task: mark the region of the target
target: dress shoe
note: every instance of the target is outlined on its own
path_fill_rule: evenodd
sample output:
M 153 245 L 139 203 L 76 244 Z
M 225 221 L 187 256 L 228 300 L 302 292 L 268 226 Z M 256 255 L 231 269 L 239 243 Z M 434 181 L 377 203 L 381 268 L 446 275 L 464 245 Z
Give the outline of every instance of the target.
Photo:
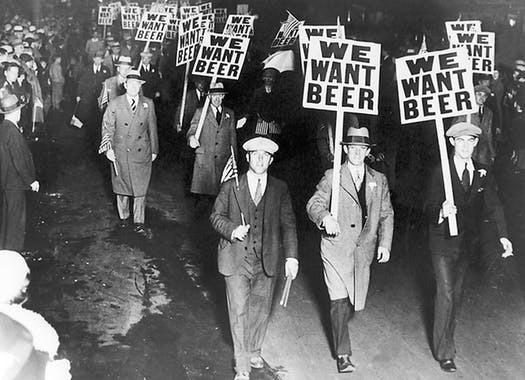
M 245 371 L 241 371 L 243 372 L 237 372 L 234 378 L 234 380 L 249 380 L 250 376 L 249 372 Z
M 250 359 L 250 364 L 251 368 L 258 369 L 262 369 L 264 366 L 264 361 L 262 357 L 260 356 L 255 356 Z
M 453 360 L 454 359 L 444 359 L 446 360 L 441 360 L 439 361 L 440 367 L 443 371 L 448 372 L 454 372 L 458 369 L 457 368 Z
M 151 239 L 152 237 L 152 233 L 150 229 L 146 227 L 142 224 L 135 224 L 134 231 L 134 232 L 143 237 L 147 239 Z
M 355 367 L 351 361 L 349 355 L 341 355 L 343 356 L 338 356 L 337 360 L 337 364 L 338 372 L 340 373 L 351 372 L 355 371 Z
M 128 227 L 130 224 L 130 219 L 128 218 L 124 219 L 120 219 L 119 218 L 118 227 L 123 229 Z

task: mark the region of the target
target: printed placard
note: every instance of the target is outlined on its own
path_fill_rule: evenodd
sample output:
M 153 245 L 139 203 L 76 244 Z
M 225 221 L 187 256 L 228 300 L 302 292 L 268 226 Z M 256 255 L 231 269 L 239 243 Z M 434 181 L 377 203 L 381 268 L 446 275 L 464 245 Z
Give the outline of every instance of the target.
M 112 25 L 113 21 L 113 16 L 111 7 L 107 6 L 99 6 L 98 19 L 98 25 L 106 25 L 108 26 Z
M 225 24 L 227 20 L 228 14 L 227 8 L 216 8 L 213 10 L 215 17 L 215 22 L 218 24 Z
M 284 22 L 282 22 L 280 28 L 275 37 L 271 45 L 271 48 L 287 47 L 294 44 L 298 37 L 298 30 L 299 26 L 304 24 L 304 21 L 300 21 L 296 18 L 288 11 L 288 19 Z
M 199 14 L 199 7 L 197 6 L 181 6 L 180 11 L 180 15 L 181 19 L 185 19 Z
M 108 5 L 111 9 L 112 15 L 113 20 L 116 20 L 121 11 L 122 5 L 120 1 L 116 2 L 113 2 L 108 4 Z
M 434 120 L 440 118 L 464 115 L 470 113 L 474 110 L 475 100 L 471 66 L 466 48 L 461 47 L 399 58 L 395 61 L 401 119 L 403 124 L 417 122 Z
M 239 78 L 249 44 L 249 38 L 232 36 L 221 34 L 206 32 L 203 38 L 202 43 L 197 56 L 193 70 L 193 74 L 235 80 Z
M 463 46 L 467 48 L 468 53 L 472 66 L 473 73 L 486 74 L 492 74 L 494 70 L 495 50 L 495 33 L 491 32 L 456 32 L 449 36 L 450 48 L 454 48 Z
M 201 18 L 201 28 L 205 31 L 207 31 L 214 32 L 215 26 L 215 21 L 213 12 L 208 14 L 200 14 Z
M 254 24 L 255 16 L 247 15 L 229 15 L 226 24 L 224 28 L 224 34 L 243 37 L 248 37 L 253 35 Z
M 213 13 L 213 7 L 211 2 L 207 2 L 209 3 L 206 3 L 198 5 L 199 11 L 201 13 L 206 15 L 207 14 Z
M 160 13 L 148 11 L 143 14 L 140 24 L 135 37 L 135 40 L 139 41 L 162 42 L 164 39 L 167 27 L 169 16 L 167 13 Z
M 301 58 L 303 66 L 303 72 L 307 71 L 306 70 L 306 63 L 308 56 L 308 49 L 310 37 L 314 36 L 345 39 L 345 30 L 343 25 L 319 26 L 303 25 L 299 25 L 299 42 Z
M 201 26 L 201 15 L 197 15 L 189 18 L 180 20 L 178 30 L 178 44 L 176 60 L 176 65 L 178 66 L 191 61 L 195 58 L 198 45 L 199 45 L 203 36 L 204 32 Z
M 127 6 L 122 8 L 121 15 L 121 19 L 122 29 L 128 29 L 126 30 L 135 29 L 139 26 L 141 19 L 141 8 L 137 6 Z
M 176 39 L 178 31 L 179 25 L 180 20 L 176 18 L 171 17 L 167 19 L 169 20 L 167 25 L 165 38 L 168 39 Z
M 351 40 L 312 36 L 310 40 L 303 95 L 303 107 L 316 109 L 351 112 L 367 114 L 378 114 L 380 56 L 381 44 Z
M 469 21 L 446 21 L 445 24 L 447 35 L 450 38 L 451 35 L 457 32 L 482 32 L 481 25 L 481 21 L 477 20 L 471 20 Z

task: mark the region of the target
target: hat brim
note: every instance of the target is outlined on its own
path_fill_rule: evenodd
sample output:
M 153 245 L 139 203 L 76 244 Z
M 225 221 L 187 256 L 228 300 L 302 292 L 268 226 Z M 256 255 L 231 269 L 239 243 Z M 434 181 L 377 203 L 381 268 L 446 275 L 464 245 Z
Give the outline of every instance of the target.
M 0 114 L 7 114 L 12 113 L 20 109 L 26 105 L 25 103 L 22 103 L 20 104 L 14 108 L 10 110 L 6 111 L 5 111 L 0 108 Z
M 221 90 L 214 90 L 212 89 L 208 91 L 208 95 L 213 95 L 224 94 L 228 94 L 228 91 L 220 89 Z

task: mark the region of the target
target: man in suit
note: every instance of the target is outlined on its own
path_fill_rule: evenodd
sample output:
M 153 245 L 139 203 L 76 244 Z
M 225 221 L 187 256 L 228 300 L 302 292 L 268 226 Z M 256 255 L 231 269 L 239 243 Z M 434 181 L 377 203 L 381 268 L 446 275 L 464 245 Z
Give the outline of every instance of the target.
M 249 166 L 249 171 L 238 179 L 238 187 L 234 179 L 224 183 L 216 200 L 210 218 L 212 226 L 221 236 L 218 248 L 218 266 L 220 273 L 225 277 L 229 317 L 234 349 L 236 375 L 234 380 L 249 380 L 250 368 L 263 368 L 264 362 L 260 354 L 268 323 L 275 280 L 281 260 L 281 245 L 284 249 L 286 275 L 295 278 L 298 270 L 296 224 L 289 191 L 285 183 L 267 174 L 268 167 L 272 164 L 274 154 L 278 149 L 278 144 L 265 137 L 255 137 L 245 142 L 243 146 Z
M 152 53 L 148 50 L 147 50 L 140 53 L 142 61 L 142 65 L 140 67 L 141 76 L 144 78 L 145 82 L 142 89 L 145 96 L 154 100 L 160 97 L 161 94 L 160 89 L 162 80 L 158 69 L 151 64 Z
M 99 99 L 107 99 L 107 103 L 102 102 L 98 105 L 103 109 L 104 109 L 108 103 L 117 97 L 122 95 L 126 93 L 125 84 L 127 75 L 132 68 L 132 62 L 130 57 L 122 55 L 116 65 L 117 74 L 105 80 L 102 86 L 101 93 L 100 91 Z M 142 89 L 141 92 L 142 95 Z
M 31 190 L 37 192 L 39 188 L 39 183 L 36 179 L 35 170 L 32 155 L 18 124 L 20 120 L 22 104 L 14 94 L 7 94 L 0 101 L 0 112 L 5 117 L 0 126 L 0 186 L 2 194 L 2 216 L 0 230 L 0 249 L 5 249 L 21 251 L 24 247 L 26 218 L 26 207 L 25 190 Z
M 223 170 L 231 153 L 232 146 L 237 157 L 237 141 L 235 123 L 235 118 L 233 110 L 222 106 L 226 92 L 222 83 L 218 82 L 211 86 L 208 95 L 210 98 L 210 103 L 206 113 L 202 130 L 199 139 L 195 136 L 203 108 L 198 108 L 192 119 L 190 128 L 187 133 L 188 145 L 195 150 L 195 160 L 191 188 L 191 192 L 199 195 L 203 203 L 207 200 L 212 201 L 219 191 L 220 187 L 220 181 Z
M 370 266 L 374 258 L 377 244 L 377 259 L 382 264 L 389 260 L 393 232 L 394 214 L 391 203 L 389 189 L 386 176 L 374 170 L 363 162 L 370 151 L 370 143 L 368 129 L 350 127 L 342 143 L 347 159 L 341 168 L 340 194 L 337 221 L 329 212 L 331 200 L 333 168 L 326 171 L 315 192 L 308 202 L 306 208 L 309 217 L 323 233 L 321 241 L 321 255 L 324 265 L 324 276 L 330 298 L 330 316 L 338 372 L 353 372 L 355 367 L 351 360 L 352 352 L 348 326 L 352 313 L 352 304 L 356 312 L 364 309 L 370 276 Z
M 125 84 L 126 94 L 117 97 L 110 102 L 104 114 L 102 126 L 102 142 L 110 141 L 105 147 L 101 146 L 101 150 L 105 152 L 106 156 L 112 163 L 111 177 L 113 190 L 116 195 L 118 212 L 120 220 L 119 225 L 125 228 L 130 222 L 130 213 L 129 200 L 133 197 L 133 215 L 134 231 L 144 237 L 151 238 L 151 231 L 145 227 L 145 199 L 151 175 L 152 165 L 158 154 L 158 141 L 156 116 L 153 101 L 139 94 L 144 81 L 137 70 L 130 70 L 127 76 Z
M 120 44 L 118 41 L 114 41 L 109 45 L 110 47 L 110 53 L 105 56 L 104 59 L 103 64 L 107 67 L 109 68 L 111 76 L 115 75 L 117 64 L 119 61 L 121 53 L 121 49 Z
M 464 276 L 469 262 L 469 256 L 479 248 L 480 229 L 483 218 L 487 216 L 494 221 L 504 250 L 503 257 L 512 256 L 512 245 L 508 238 L 504 215 L 498 197 L 493 175 L 489 167 L 472 160 L 474 150 L 483 131 L 472 123 L 460 122 L 453 125 L 446 133 L 454 150 L 450 163 L 454 203 L 445 199 L 441 166 L 436 167 L 433 172 L 426 201 L 425 210 L 428 218 L 429 244 L 436 280 L 435 310 L 432 342 L 434 355 L 439 362 L 441 369 L 447 372 L 457 371 L 454 361 L 455 354 L 454 333 L 456 321 L 456 314 L 461 304 L 461 296 Z M 458 236 L 451 236 L 445 219 L 453 216 L 457 217 Z

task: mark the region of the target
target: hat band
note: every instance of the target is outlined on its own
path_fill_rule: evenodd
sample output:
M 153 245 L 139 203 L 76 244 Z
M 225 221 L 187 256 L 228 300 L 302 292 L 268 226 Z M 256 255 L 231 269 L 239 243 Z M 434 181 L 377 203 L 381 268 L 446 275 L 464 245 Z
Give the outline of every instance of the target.
M 140 76 L 132 74 L 133 75 L 129 75 L 125 78 L 129 80 L 130 79 L 134 79 L 142 81 L 144 81 Z
M 17 109 L 21 104 L 18 102 L 17 102 L 12 105 L 8 106 L 4 108 L 2 108 L 3 113 L 8 113 L 12 111 Z
M 365 136 L 350 136 L 348 140 L 341 142 L 344 144 L 353 144 L 351 143 L 360 144 L 365 144 L 369 145 L 369 138 Z

